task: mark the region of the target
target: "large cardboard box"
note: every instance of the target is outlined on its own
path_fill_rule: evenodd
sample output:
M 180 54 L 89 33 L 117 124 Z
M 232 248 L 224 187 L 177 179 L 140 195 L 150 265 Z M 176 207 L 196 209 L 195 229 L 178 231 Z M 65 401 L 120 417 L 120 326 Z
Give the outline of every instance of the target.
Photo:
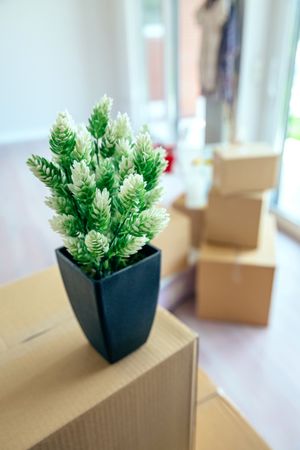
M 197 413 L 196 440 L 196 450 L 270 450 L 268 446 L 265 442 L 257 433 L 245 419 L 234 405 L 223 395 L 221 390 L 214 384 L 203 370 L 198 368 Z
M 169 210 L 170 217 L 170 221 L 168 225 L 152 242 L 153 245 L 162 250 L 162 266 L 161 273 L 162 277 L 168 276 L 185 271 L 188 267 L 188 260 L 190 248 L 190 223 L 188 217 L 171 207 Z
M 61 450 L 126 450 L 164 450 L 168 449 L 191 450 L 193 445 L 196 394 L 197 336 L 180 322 L 164 310 L 159 309 L 148 342 L 134 353 L 113 365 L 108 364 L 87 342 L 73 316 L 58 272 L 55 268 L 3 288 L 1 292 L 0 311 L 1 348 L 0 367 L 0 448 L 4 450 L 42 449 Z
M 214 150 L 213 175 L 213 185 L 223 194 L 239 193 L 249 191 L 255 191 L 271 189 L 276 186 L 278 173 L 279 157 L 277 153 L 268 145 L 260 143 L 248 143 L 250 144 L 230 145 L 225 145 L 218 147 Z
M 246 421 L 232 404 L 223 396 L 218 394 L 207 401 L 198 404 L 197 413 L 197 423 L 196 446 L 196 450 L 271 450 L 265 442 Z
M 206 236 L 208 241 L 223 244 L 234 245 L 242 247 L 248 247 L 253 248 L 257 247 L 258 243 L 261 225 L 261 220 L 265 207 L 264 194 L 260 192 L 256 193 L 240 194 L 233 194 L 225 196 L 219 193 L 216 189 L 212 189 L 209 194 L 209 198 L 207 210 L 207 225 Z
M 263 325 L 268 324 L 275 267 L 275 218 L 267 214 L 265 219 L 260 241 L 258 248 L 254 250 L 243 251 L 237 248 L 224 247 L 206 244 L 202 247 L 197 270 L 196 291 L 196 308 L 197 314 L 200 318 Z
M 191 235 L 191 244 L 193 248 L 199 249 L 204 239 L 205 233 L 205 226 L 206 206 L 199 208 L 190 208 L 186 206 L 186 196 L 187 195 L 183 194 L 175 200 L 172 206 L 177 210 L 186 215 L 190 219 Z

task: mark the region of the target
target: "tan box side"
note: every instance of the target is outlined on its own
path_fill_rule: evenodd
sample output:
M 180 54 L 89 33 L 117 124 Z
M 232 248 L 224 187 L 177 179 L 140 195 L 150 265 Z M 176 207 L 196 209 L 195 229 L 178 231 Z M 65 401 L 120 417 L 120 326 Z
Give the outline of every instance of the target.
M 207 213 L 206 239 L 210 242 L 228 245 L 236 245 L 236 246 L 253 248 L 257 247 L 259 241 L 262 215 L 265 209 L 264 202 L 264 193 L 254 193 L 242 195 L 230 195 L 226 196 L 219 194 L 215 189 L 210 192 Z
M 190 222 L 187 216 L 170 207 L 169 211 L 170 217 L 170 222 L 166 229 L 155 238 L 152 242 L 153 245 L 162 250 L 162 263 L 161 276 L 166 277 L 183 271 L 188 268 L 188 258 L 191 242 Z
M 33 447 L 34 450 L 55 449 L 73 450 L 94 449 L 100 448 L 118 450 L 128 449 L 145 450 L 163 450 L 167 448 L 193 450 L 193 443 L 195 429 L 194 418 L 195 405 L 191 399 L 194 394 L 191 379 L 191 370 L 186 369 L 195 364 L 193 346 L 190 345 L 162 362 L 160 366 L 149 371 L 112 395 L 63 427 Z M 183 402 L 183 395 L 187 397 Z
M 240 249 L 236 246 L 226 246 L 214 245 L 207 243 L 204 244 L 201 249 L 201 261 L 222 262 L 227 263 L 255 265 L 270 267 L 274 267 L 274 263 L 276 258 L 275 251 L 276 223 L 275 216 L 268 214 L 266 214 L 263 221 L 261 232 L 261 236 L 258 247 L 255 249 Z
M 197 271 L 196 284 L 196 310 L 198 317 L 205 319 L 264 325 L 268 323 L 270 310 L 274 275 L 276 263 L 275 256 L 275 229 L 273 217 L 266 217 L 262 241 L 258 249 L 246 252 L 223 247 L 210 246 L 206 244 L 200 255 Z
M 214 165 L 213 185 L 224 195 L 235 193 L 240 193 L 250 191 L 260 191 L 271 189 L 276 186 L 278 173 L 279 161 L 279 155 L 268 145 L 257 143 L 252 144 L 243 144 L 235 146 L 224 146 L 215 149 L 213 166 Z
M 205 237 L 206 217 L 206 206 L 199 208 L 188 208 L 186 205 L 186 198 L 185 193 L 175 200 L 172 206 L 175 209 L 186 215 L 190 218 L 191 236 L 191 243 L 192 247 L 198 249 L 201 245 Z
M 196 450 L 271 450 L 265 442 L 246 421 L 240 414 L 224 397 L 218 395 L 209 400 L 198 405 L 197 414 Z
M 252 266 L 244 267 L 239 266 L 231 267 L 228 265 L 213 263 L 205 263 L 200 269 L 199 285 L 197 305 L 197 314 L 199 318 L 232 322 L 262 325 L 268 325 L 274 274 L 274 268 L 265 268 Z

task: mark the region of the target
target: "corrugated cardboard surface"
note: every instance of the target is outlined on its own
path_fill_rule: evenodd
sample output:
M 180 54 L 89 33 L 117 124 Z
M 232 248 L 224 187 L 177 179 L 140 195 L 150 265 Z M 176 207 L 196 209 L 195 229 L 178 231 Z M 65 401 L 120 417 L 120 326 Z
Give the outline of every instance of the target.
M 273 188 L 276 184 L 277 180 L 279 161 L 279 156 L 269 145 L 258 143 L 246 144 L 231 146 L 224 146 L 215 149 L 214 156 L 214 169 L 213 182 L 215 187 L 223 194 L 238 193 L 248 191 L 261 191 Z
M 70 304 L 64 291 L 58 267 L 54 266 L 31 277 L 18 280 L 17 282 L 3 286 L 0 290 L 0 353 L 22 343 L 48 331 L 60 324 L 73 317 L 73 313 Z
M 198 404 L 197 413 L 197 417 L 196 450 L 270 450 L 268 446 L 264 441 L 244 419 L 236 409 L 221 395 L 217 395 L 205 402 Z
M 263 193 L 253 193 L 238 195 L 237 194 L 224 196 L 214 189 L 209 193 L 209 198 L 207 212 L 207 231 L 206 236 L 208 241 L 217 243 L 233 245 L 244 247 L 250 247 L 255 248 L 258 244 L 261 221 L 262 216 L 264 199 Z
M 186 205 L 186 198 L 185 193 L 175 200 L 172 206 L 177 210 L 184 214 L 188 216 L 191 222 L 191 246 L 198 249 L 201 245 L 204 239 L 205 231 L 206 207 L 198 208 L 188 208 Z
M 197 347 L 195 334 L 164 310 L 159 310 L 148 342 L 140 349 L 114 365 L 110 365 L 99 356 L 87 342 L 71 312 L 56 268 L 1 289 L 1 302 L 0 328 L 2 335 L 3 349 L 0 360 L 0 448 L 5 450 L 30 449 L 48 449 L 81 450 L 98 449 L 163 450 L 170 448 L 179 450 L 192 448 L 193 432 L 193 416 L 195 412 L 196 392 L 196 359 Z
M 275 259 L 275 221 L 273 217 L 267 215 L 262 232 L 262 236 L 258 249 L 245 251 L 228 247 L 213 246 L 205 243 L 200 256 L 197 273 L 196 289 L 197 293 L 196 306 L 197 313 L 200 318 L 238 322 L 262 325 L 266 325 L 268 322 L 276 260 Z
M 170 221 L 166 229 L 155 238 L 152 242 L 152 244 L 162 250 L 162 268 L 161 273 L 163 278 L 183 271 L 188 268 L 188 258 L 190 247 L 190 242 L 191 238 L 190 231 L 190 223 L 188 217 L 170 207 L 169 211 L 170 217 Z

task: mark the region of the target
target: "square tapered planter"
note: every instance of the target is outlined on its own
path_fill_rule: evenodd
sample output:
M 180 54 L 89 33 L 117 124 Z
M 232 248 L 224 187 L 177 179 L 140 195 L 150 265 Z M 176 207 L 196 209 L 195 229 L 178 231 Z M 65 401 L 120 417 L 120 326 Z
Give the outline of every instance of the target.
M 57 259 L 66 291 L 76 317 L 88 340 L 99 353 L 112 364 L 138 348 L 145 343 L 149 335 L 155 313 L 158 297 L 160 277 L 160 250 L 147 244 L 143 249 L 143 258 L 137 262 L 99 280 L 95 280 L 86 275 L 72 259 L 64 247 L 56 251 Z

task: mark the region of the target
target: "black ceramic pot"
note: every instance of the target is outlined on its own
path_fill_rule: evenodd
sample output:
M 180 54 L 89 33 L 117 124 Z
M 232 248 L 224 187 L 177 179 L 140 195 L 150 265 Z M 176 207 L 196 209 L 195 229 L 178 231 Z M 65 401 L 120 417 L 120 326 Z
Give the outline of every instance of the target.
M 100 280 L 95 280 L 86 275 L 74 261 L 64 247 L 57 249 L 56 254 L 60 270 L 67 294 L 77 319 L 88 340 L 97 351 L 107 360 L 112 363 L 117 361 L 135 350 L 145 343 L 149 335 L 155 314 L 159 290 L 160 276 L 160 267 L 161 251 L 150 245 L 145 245 L 142 250 L 145 257 L 132 265 L 125 268 Z

